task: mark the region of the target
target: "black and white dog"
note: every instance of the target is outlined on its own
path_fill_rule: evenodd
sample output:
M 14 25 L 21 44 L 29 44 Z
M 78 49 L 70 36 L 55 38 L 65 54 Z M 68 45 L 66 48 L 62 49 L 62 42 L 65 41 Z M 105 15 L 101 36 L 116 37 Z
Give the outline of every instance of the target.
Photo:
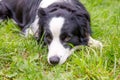
M 91 34 L 90 23 L 90 17 L 84 6 L 77 0 L 0 0 L 0 21 L 10 18 L 12 18 L 15 23 L 22 29 L 22 32 L 26 35 L 24 36 L 28 36 L 28 34 L 32 34 L 40 40 L 40 39 L 43 34 L 45 35 L 44 38 L 45 43 L 48 45 L 48 60 L 49 64 L 53 64 L 53 65 L 57 64 L 61 64 L 65 62 L 68 57 L 70 56 L 76 47 L 81 45 L 92 46 L 102 46 L 101 42 L 98 41 L 92 38 L 91 39 L 90 32 Z

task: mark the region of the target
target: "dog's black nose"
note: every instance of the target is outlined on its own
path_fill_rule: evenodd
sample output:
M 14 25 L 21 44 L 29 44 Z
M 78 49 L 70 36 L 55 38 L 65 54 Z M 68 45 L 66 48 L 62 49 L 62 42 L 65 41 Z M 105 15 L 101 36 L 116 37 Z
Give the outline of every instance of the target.
M 51 57 L 50 56 L 49 60 L 51 64 L 55 65 L 59 63 L 60 59 L 59 57 L 55 56 Z

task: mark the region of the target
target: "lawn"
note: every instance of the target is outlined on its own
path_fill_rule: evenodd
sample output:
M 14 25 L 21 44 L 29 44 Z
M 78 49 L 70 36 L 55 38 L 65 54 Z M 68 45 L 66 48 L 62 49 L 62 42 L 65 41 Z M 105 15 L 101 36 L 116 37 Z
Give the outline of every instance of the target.
M 11 20 L 0 23 L 0 80 L 120 80 L 120 1 L 118 0 L 81 0 L 81 1 L 86 7 L 89 12 L 90 12 L 91 18 L 92 35 L 95 39 L 99 40 L 103 43 L 104 47 L 103 47 L 102 51 L 99 49 L 87 47 L 82 47 L 80 51 L 75 51 L 73 55 L 67 60 L 67 62 L 62 65 L 52 66 L 48 64 L 47 59 L 47 48 L 46 46 L 42 47 L 42 42 L 38 45 L 37 42 L 33 37 L 25 38 L 24 36 L 20 35 L 20 31 L 19 29 Z

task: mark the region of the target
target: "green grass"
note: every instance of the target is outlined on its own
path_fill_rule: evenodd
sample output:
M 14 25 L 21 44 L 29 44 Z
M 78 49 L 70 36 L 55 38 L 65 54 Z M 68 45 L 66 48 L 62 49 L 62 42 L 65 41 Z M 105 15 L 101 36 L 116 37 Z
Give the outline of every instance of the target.
M 81 2 L 85 5 L 91 16 L 91 25 L 93 34 L 93 38 L 102 41 L 102 42 L 104 46 L 102 52 L 98 49 L 86 47 L 82 47 L 82 51 L 76 51 L 67 61 L 67 62 L 62 65 L 52 66 L 47 63 L 47 47 L 42 47 L 42 44 L 38 45 L 35 39 L 31 37 L 30 38 L 26 38 L 20 35 L 20 31 L 16 25 L 11 22 L 13 21 L 6 21 L 2 23 L 0 23 L 0 80 L 120 80 L 120 1 L 118 0 L 81 0 Z

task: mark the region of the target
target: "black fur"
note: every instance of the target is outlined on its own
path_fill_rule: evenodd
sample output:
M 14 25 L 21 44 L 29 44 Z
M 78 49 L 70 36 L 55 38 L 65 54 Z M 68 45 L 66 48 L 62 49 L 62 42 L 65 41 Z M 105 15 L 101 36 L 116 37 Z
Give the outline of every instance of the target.
M 38 7 L 40 3 L 43 0 L 2 0 L 0 3 L 0 19 L 5 19 L 10 18 L 14 19 L 16 23 L 20 26 L 23 31 L 31 25 L 35 19 L 35 17 L 38 13 L 39 17 L 39 27 L 40 25 L 38 32 L 39 30 L 39 36 L 38 41 L 40 40 L 41 36 L 44 32 L 45 31 L 48 32 L 47 26 L 48 26 L 49 21 L 51 18 L 56 16 L 57 17 L 61 16 L 65 18 L 66 20 L 61 32 L 61 43 L 63 43 L 64 38 L 62 38 L 68 36 L 72 37 L 68 42 L 68 43 L 72 43 L 74 46 L 79 45 L 87 45 L 88 43 L 89 38 L 88 38 L 91 32 L 90 27 L 90 17 L 87 11 L 83 5 L 77 0 L 70 0 L 72 1 L 71 3 L 67 2 L 54 3 L 46 8 L 42 9 L 43 8 L 39 8 L 39 11 L 37 12 Z M 50 43 L 50 41 L 47 41 L 46 37 L 45 38 L 45 42 Z M 46 35 L 47 36 L 51 34 L 49 33 L 45 33 Z M 44 31 L 43 30 L 44 27 Z M 66 44 L 65 45 L 66 47 Z
M 41 1 L 42 0 L 2 0 L 2 2 L 0 2 L 0 18 L 3 18 L 5 15 L 5 19 L 6 17 L 14 19 L 15 21 L 18 25 L 19 27 L 20 25 L 21 29 L 29 27 L 30 25 L 34 20 L 37 12 L 36 12 L 39 5 Z

